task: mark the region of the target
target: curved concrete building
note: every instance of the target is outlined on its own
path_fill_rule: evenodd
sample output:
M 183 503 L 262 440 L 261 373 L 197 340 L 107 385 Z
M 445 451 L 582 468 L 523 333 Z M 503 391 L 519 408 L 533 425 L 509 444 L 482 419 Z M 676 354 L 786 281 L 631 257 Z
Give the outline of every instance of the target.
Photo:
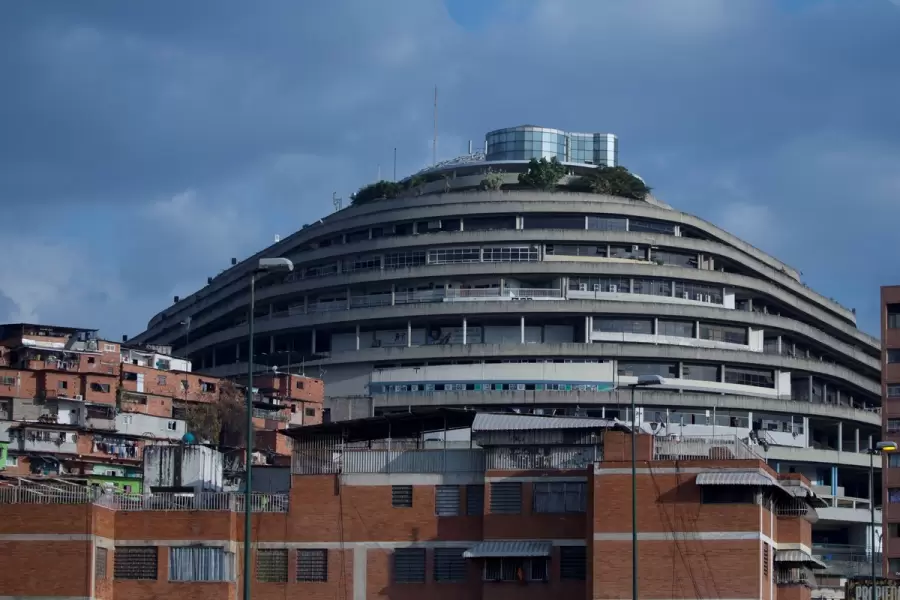
M 601 164 L 617 164 L 617 139 L 610 134 L 578 134 L 527 126 L 489 133 L 485 153 L 470 155 L 436 165 L 404 181 L 385 198 L 357 203 L 299 231 L 211 279 L 207 286 L 156 315 L 136 341 L 170 345 L 193 360 L 196 370 L 219 376 L 241 376 L 247 370 L 249 281 L 260 257 L 289 257 L 296 266 L 295 272 L 261 276 L 256 283 L 255 362 L 259 371 L 275 366 L 324 378 L 333 419 L 426 405 L 500 408 L 542 414 L 592 415 L 637 422 L 646 430 L 690 443 L 691 436 L 736 436 L 751 441 L 778 471 L 805 473 L 825 502 L 814 528 L 814 549 L 837 573 L 868 572 L 869 460 L 865 450 L 880 436 L 880 343 L 856 328 L 854 312 L 804 286 L 796 270 L 712 224 L 648 196 L 640 200 L 590 193 L 581 183 Z M 566 169 L 556 189 L 547 192 L 521 185 L 518 177 L 532 157 L 557 157 Z M 637 415 L 630 415 L 630 386 L 642 375 L 661 375 L 664 384 L 636 390 Z

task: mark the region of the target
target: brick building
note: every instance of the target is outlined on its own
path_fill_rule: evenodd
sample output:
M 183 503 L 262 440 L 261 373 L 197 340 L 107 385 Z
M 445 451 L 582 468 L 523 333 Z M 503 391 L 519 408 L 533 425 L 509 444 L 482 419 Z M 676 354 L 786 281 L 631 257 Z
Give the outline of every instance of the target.
M 121 343 L 99 339 L 94 330 L 19 323 L 0 326 L 0 481 L 24 478 L 70 478 L 93 485 L 110 486 L 127 493 L 141 493 L 140 469 L 143 447 L 149 443 L 179 442 L 187 431 L 186 419 L 191 406 L 219 402 L 225 380 L 193 372 L 190 361 L 172 356 L 170 347 Z M 324 392 L 321 380 L 291 375 L 267 375 L 260 379 L 254 407 L 254 422 L 259 434 L 256 439 L 261 462 L 289 462 L 290 439 L 267 433 L 293 425 L 321 422 Z
M 887 286 L 881 288 L 882 328 L 881 335 L 883 353 L 882 384 L 883 401 L 882 406 L 883 440 L 900 442 L 900 286 Z M 894 578 L 900 577 L 900 454 L 890 454 L 885 458 L 882 473 L 883 505 L 883 550 L 886 563 L 885 575 Z
M 435 409 L 288 430 L 294 444 L 289 488 L 253 497 L 253 598 L 354 599 L 631 599 L 631 447 L 629 434 L 608 420 L 485 414 Z M 818 500 L 802 474 L 777 474 L 736 438 L 661 438 L 639 435 L 637 470 L 640 598 L 653 599 L 712 598 L 809 599 L 816 580 L 810 571 L 823 566 L 811 556 L 811 526 Z M 242 586 L 243 498 L 232 494 L 155 495 L 137 499 L 85 491 L 20 490 L 0 490 L 4 518 L 0 520 L 0 589 L 13 596 L 124 598 L 138 600 L 179 595 L 192 598 L 236 598 Z M 46 570 L 44 558 L 51 552 L 57 557 L 55 568 Z M 471 431 L 467 442 L 447 432 Z

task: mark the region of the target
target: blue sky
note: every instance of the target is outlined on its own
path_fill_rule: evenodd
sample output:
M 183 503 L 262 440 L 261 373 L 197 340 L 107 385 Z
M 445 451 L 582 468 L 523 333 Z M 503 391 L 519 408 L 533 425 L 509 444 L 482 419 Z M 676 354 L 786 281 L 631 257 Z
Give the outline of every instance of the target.
M 857 311 L 862 329 L 878 334 L 878 286 L 900 281 L 900 15 L 900 1 L 884 0 L 405 0 L 314 2 L 275 0 L 259 3 L 225 0 L 112 2 L 60 1 L 4 3 L 0 10 L 0 195 L 4 248 L 0 269 L 0 321 L 30 320 L 99 328 L 107 337 L 138 333 L 153 314 L 201 286 L 230 263 L 330 212 L 332 191 L 345 198 L 359 187 L 391 171 L 395 146 L 402 176 L 431 162 L 433 86 L 439 86 L 439 158 L 453 157 L 494 128 L 530 123 L 570 130 L 613 132 L 620 136 L 620 161 L 647 180 L 662 200 L 726 228 L 802 271 L 805 283 Z

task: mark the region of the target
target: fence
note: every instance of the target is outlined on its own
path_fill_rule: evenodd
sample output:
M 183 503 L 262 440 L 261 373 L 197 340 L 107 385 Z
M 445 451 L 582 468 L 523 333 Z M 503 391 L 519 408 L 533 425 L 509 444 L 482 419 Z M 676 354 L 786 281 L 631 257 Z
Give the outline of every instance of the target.
M 759 460 L 764 459 L 757 454 L 745 443 L 735 436 L 681 436 L 674 438 L 670 437 L 654 438 L 654 460 L 746 460 L 750 459 Z
M 577 446 L 579 447 L 521 448 L 491 448 L 486 451 L 485 468 L 499 470 L 580 469 L 588 468 L 595 462 L 602 460 L 600 447 L 596 446 Z
M 130 495 L 111 493 L 105 493 L 89 488 L 57 489 L 33 486 L 11 487 L 0 488 L 0 504 L 91 504 L 118 511 L 217 511 L 244 512 L 245 501 L 243 493 L 219 492 L 205 492 L 194 494 L 177 494 L 169 493 L 146 495 Z M 251 497 L 251 511 L 255 513 L 287 513 L 289 506 L 289 496 L 285 494 L 273 494 L 253 493 Z

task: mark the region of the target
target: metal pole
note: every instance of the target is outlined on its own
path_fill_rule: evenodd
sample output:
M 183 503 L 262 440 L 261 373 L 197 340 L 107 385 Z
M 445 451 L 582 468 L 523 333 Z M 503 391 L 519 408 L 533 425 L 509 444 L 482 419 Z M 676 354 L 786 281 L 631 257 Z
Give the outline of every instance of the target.
M 875 489 L 874 474 L 874 459 L 875 449 L 870 447 L 870 485 L 871 489 L 870 494 L 871 539 L 871 600 L 875 600 L 876 580 L 875 538 L 875 498 L 874 493 Z
M 243 582 L 244 600 L 251 600 L 251 539 L 252 535 L 251 526 L 251 496 L 252 473 L 253 389 L 254 331 L 255 293 L 255 286 L 256 272 L 251 274 L 250 291 L 250 299 L 248 323 L 249 336 L 248 345 L 248 363 L 246 409 L 246 431 L 245 476 L 244 513 L 245 519 L 243 557 Z
M 636 449 L 637 424 L 635 404 L 635 391 L 636 385 L 631 386 L 631 412 L 632 426 L 631 447 L 632 493 L 632 596 L 633 600 L 638 600 L 638 549 L 637 516 Z

